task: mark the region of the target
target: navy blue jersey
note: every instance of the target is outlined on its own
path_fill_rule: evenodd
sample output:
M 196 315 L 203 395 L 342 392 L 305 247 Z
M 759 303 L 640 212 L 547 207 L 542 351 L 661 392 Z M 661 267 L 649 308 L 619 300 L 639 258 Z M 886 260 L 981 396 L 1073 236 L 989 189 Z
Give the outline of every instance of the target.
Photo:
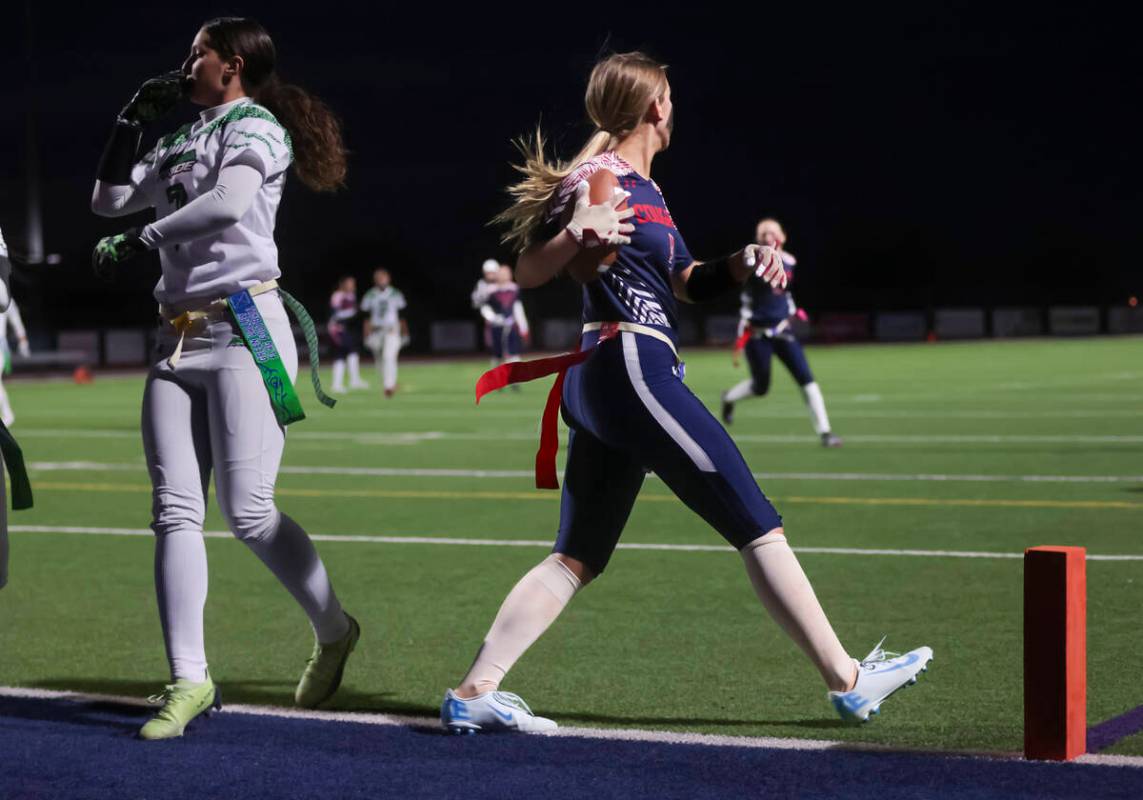
M 751 276 L 744 285 L 741 295 L 741 317 L 754 325 L 770 328 L 777 325 L 794 314 L 797 309 L 789 289 L 793 281 L 796 258 L 782 250 L 781 255 L 788 280 L 787 290 L 773 289 L 767 283 L 757 276 Z
M 497 313 L 509 319 L 513 318 L 515 302 L 519 299 L 520 289 L 516 283 L 511 282 L 506 284 L 494 284 L 487 292 L 485 303 Z
M 671 275 L 691 265 L 693 260 L 668 210 L 660 189 L 653 181 L 638 174 L 628 163 L 613 152 L 606 152 L 582 164 L 563 181 L 552 199 L 547 218 L 549 224 L 559 219 L 574 196 L 576 186 L 602 168 L 612 172 L 623 189 L 631 193 L 628 203 L 636 212 L 631 221 L 636 226 L 630 244 L 620 247 L 614 265 L 583 288 L 583 323 L 627 321 L 658 328 L 676 339 L 677 321 L 677 304 L 671 285 Z

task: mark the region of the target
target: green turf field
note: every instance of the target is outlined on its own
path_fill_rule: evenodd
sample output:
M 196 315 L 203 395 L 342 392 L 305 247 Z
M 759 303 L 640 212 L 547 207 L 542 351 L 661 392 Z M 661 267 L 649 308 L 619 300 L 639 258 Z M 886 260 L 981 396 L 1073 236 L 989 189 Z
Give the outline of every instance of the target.
M 770 397 L 740 403 L 732 431 L 762 486 L 783 514 L 793 546 L 1015 553 L 1037 544 L 1085 544 L 1091 554 L 1143 555 L 1143 371 L 1139 338 L 816 348 L 808 351 L 844 449 L 824 450 L 817 444 L 795 385 L 779 371 Z M 504 688 L 519 692 L 541 713 L 568 724 L 873 741 L 899 746 L 1016 751 L 1022 747 L 1022 575 L 1020 559 L 803 553 L 801 559 L 845 645 L 861 657 L 887 632 L 890 650 L 931 644 L 937 660 L 918 686 L 891 699 L 874 723 L 851 729 L 836 721 L 815 671 L 765 616 L 733 551 L 620 550 L 603 578 L 584 591 L 509 677 Z M 301 396 L 311 418 L 291 428 L 278 504 L 315 534 L 551 541 L 558 521 L 558 493 L 534 491 L 527 476 L 472 476 L 471 470 L 531 470 L 538 416 L 551 379 L 472 404 L 472 387 L 485 362 L 404 364 L 399 396 L 385 402 L 378 391 L 351 393 L 333 412 L 318 406 L 303 379 Z M 435 716 L 442 692 L 461 677 L 506 591 L 546 552 L 539 546 L 385 543 L 350 540 L 318 543 L 345 606 L 362 621 L 364 634 L 335 707 Z M 156 692 L 167 676 L 151 580 L 152 541 L 144 536 L 14 531 L 10 583 L 0 594 L 0 684 L 141 695 Z M 145 529 L 149 522 L 149 487 L 137 428 L 143 377 L 100 377 L 88 387 L 60 381 L 13 381 L 8 386 L 17 415 L 15 432 L 33 469 L 36 509 L 10 515 L 13 526 Z M 271 576 L 240 543 L 210 539 L 211 584 L 206 633 L 212 674 L 231 700 L 287 705 L 312 643 L 305 618 Z M 1143 704 L 1138 665 L 1143 561 L 1090 561 L 1089 580 L 1089 722 L 1093 724 Z M 624 543 L 719 545 L 721 540 L 651 477 L 625 533 Z M 688 356 L 688 385 L 716 411 L 719 390 L 742 378 L 726 353 L 707 351 Z M 1114 752 L 1143 754 L 1143 736 L 1120 743 Z M 345 468 L 387 468 L 398 474 L 345 474 Z M 400 474 L 411 469 L 456 470 L 458 474 Z M 1028 476 L 1072 476 L 1076 481 L 1043 481 Z M 224 529 L 214 508 L 207 529 Z

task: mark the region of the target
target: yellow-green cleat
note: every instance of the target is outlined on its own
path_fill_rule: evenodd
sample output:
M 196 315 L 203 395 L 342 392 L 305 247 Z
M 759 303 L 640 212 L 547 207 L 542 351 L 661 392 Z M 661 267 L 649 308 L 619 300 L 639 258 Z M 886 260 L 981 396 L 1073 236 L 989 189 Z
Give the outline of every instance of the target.
M 315 641 L 314 649 L 295 692 L 295 705 L 305 708 L 313 708 L 329 699 L 339 688 L 347 660 L 357 644 L 361 632 L 358 622 L 351 616 L 346 614 L 350 629 L 343 638 L 335 642 L 323 645 Z
M 148 698 L 150 702 L 161 704 L 160 710 L 138 731 L 138 737 L 145 740 L 159 740 L 182 736 L 187 725 L 198 716 L 209 713 L 211 708 L 221 709 L 221 694 L 208 674 L 205 682 L 195 683 L 181 679 L 165 687 L 162 693 Z

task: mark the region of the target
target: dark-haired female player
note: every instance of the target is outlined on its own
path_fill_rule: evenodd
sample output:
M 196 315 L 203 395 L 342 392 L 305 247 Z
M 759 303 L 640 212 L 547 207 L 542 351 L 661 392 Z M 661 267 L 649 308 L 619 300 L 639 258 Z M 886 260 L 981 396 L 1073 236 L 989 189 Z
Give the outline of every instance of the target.
M 520 250 L 516 278 L 526 288 L 543 284 L 565 268 L 584 283 L 582 349 L 591 355 L 567 372 L 562 395 L 563 416 L 571 429 L 563 490 L 559 531 L 553 554 L 527 573 L 507 595 L 466 676 L 444 695 L 441 723 L 452 732 L 552 730 L 556 723 L 534 715 L 518 696 L 498 690 L 506 673 L 581 588 L 604 571 L 649 468 L 739 551 L 750 579 L 763 605 L 820 670 L 835 709 L 846 719 L 867 719 L 887 696 L 915 678 L 933 656 L 928 646 L 894 658 L 877 647 L 863 662 L 850 657 L 834 633 L 784 535 L 781 518 L 761 492 L 729 435 L 682 382 L 677 354 L 676 300 L 702 301 L 739 286 L 755 267 L 777 288 L 785 282 L 776 250 L 755 245 L 708 264 L 693 261 L 650 173 L 653 158 L 671 143 L 673 108 L 665 67 L 638 52 L 606 57 L 594 67 L 584 100 L 597 132 L 569 165 L 548 164 L 539 135 L 523 169 L 525 180 L 510 189 L 517 202 L 499 218 L 512 226 L 508 237 Z
M 203 528 L 207 489 L 213 469 L 218 504 L 232 531 L 267 565 L 309 616 L 317 641 L 294 697 L 299 706 L 314 706 L 331 696 L 340 683 L 345 663 L 359 636 L 359 625 L 342 610 L 323 564 L 304 529 L 274 506 L 273 495 L 287 424 L 303 416 L 293 387 L 298 355 L 276 280 L 280 275 L 273 227 L 290 165 L 309 188 L 330 192 L 343 183 L 346 156 L 337 119 L 318 98 L 277 78 L 272 40 L 257 21 L 222 17 L 201 26 L 181 70 L 148 81 L 121 113 L 99 167 L 91 208 L 102 216 L 119 216 L 154 207 L 156 222 L 100 241 L 92 258 L 97 271 L 105 275 L 145 250 L 158 250 L 163 272 L 154 292 L 164 319 L 163 357 L 148 374 L 142 408 L 142 434 L 153 490 L 153 529 L 156 535 L 155 577 L 160 617 L 173 680 L 159 696 L 160 710 L 139 732 L 144 740 L 178 737 L 192 719 L 218 703 L 218 692 L 207 670 L 203 636 L 203 609 L 207 593 L 207 564 Z M 185 92 L 193 103 L 206 108 L 196 121 L 163 138 L 142 160 L 137 160 L 142 126 L 159 118 Z

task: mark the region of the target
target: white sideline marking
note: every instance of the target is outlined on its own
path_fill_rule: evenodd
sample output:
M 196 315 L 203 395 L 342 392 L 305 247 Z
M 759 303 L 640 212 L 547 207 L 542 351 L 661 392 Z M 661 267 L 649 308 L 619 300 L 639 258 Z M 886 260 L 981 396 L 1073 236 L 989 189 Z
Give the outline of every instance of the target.
M 999 482 L 1058 483 L 1143 483 L 1143 475 L 1112 475 L 1108 476 L 1062 475 L 944 474 L 871 473 L 849 472 L 753 472 L 753 477 L 758 480 L 797 480 L 816 481 L 823 480 L 889 482 Z M 383 477 L 426 477 L 491 479 L 512 478 L 533 478 L 532 470 L 497 470 L 475 469 L 305 466 L 284 466 L 278 471 L 283 474 Z M 30 462 L 29 469 L 36 471 L 128 471 L 143 472 L 146 468 L 142 462 L 113 462 L 67 461 L 63 462 Z
M 941 751 L 859 742 L 769 737 L 753 737 L 631 729 L 609 729 L 561 727 L 556 731 L 541 736 L 562 737 L 740 748 L 811 751 L 846 751 L 919 754 L 937 757 L 962 757 L 1008 760 L 1023 760 L 1019 753 L 996 751 Z M 241 704 L 225 704 L 220 713 L 295 719 L 315 720 L 377 726 L 437 729 L 441 723 L 437 718 L 370 713 L 309 710 Z M 0 696 L 23 699 L 108 703 L 137 707 L 150 707 L 144 698 L 136 697 L 15 687 L 0 687 Z M 1143 768 L 1143 757 L 1088 754 L 1077 759 L 1078 763 L 1105 766 Z
M 462 538 L 458 537 L 351 535 L 340 534 L 310 534 L 313 541 L 382 544 L 419 544 L 461 546 L 512 547 L 552 547 L 552 540 Z M 808 554 L 948 558 L 1023 559 L 1023 553 L 1007 552 L 866 548 L 809 547 L 792 547 L 795 553 Z M 150 529 L 69 526 L 11 525 L 8 531 L 16 533 L 52 533 L 148 537 L 155 535 Z M 710 552 L 729 553 L 734 551 L 729 545 L 700 545 L 620 542 L 616 548 L 622 550 L 684 552 Z M 1143 554 L 1112 555 L 1088 554 L 1087 561 L 1143 561 Z M 204 531 L 205 538 L 231 539 L 233 535 L 228 531 Z
M 958 434 L 936 435 L 882 434 L 852 434 L 845 437 L 849 443 L 911 444 L 1143 444 L 1143 434 L 1074 435 L 1066 434 Z M 468 432 L 416 431 L 385 433 L 299 431 L 288 434 L 291 440 L 316 441 L 349 441 L 357 444 L 403 446 L 435 441 L 536 441 L 538 437 L 535 432 L 474 433 Z M 30 428 L 19 430 L 20 437 L 69 438 L 139 438 L 139 432 L 126 430 L 46 428 Z M 776 434 L 739 434 L 734 436 L 735 441 L 753 443 L 819 443 L 816 435 Z

